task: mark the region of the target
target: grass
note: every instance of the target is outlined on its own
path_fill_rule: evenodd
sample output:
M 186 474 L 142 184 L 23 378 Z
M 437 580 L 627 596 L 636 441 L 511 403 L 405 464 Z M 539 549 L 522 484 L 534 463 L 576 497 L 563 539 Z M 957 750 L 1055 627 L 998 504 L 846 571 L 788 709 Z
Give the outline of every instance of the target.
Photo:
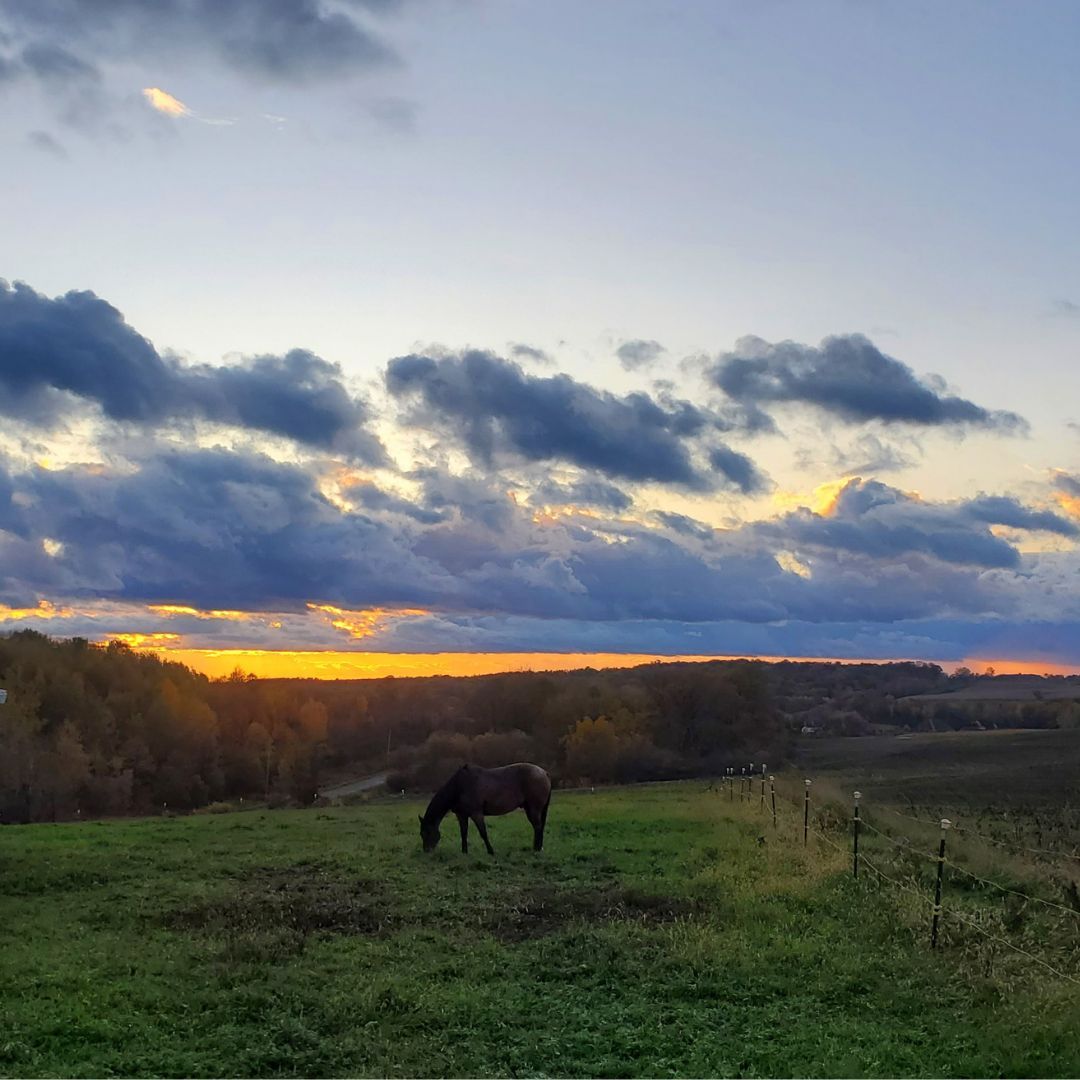
M 0 831 L 0 1068 L 7 1075 L 295 1076 L 299 1075 L 762 1076 L 1032 1076 L 1080 1074 L 1080 988 L 1034 976 L 1020 986 L 969 961 L 962 947 L 929 954 L 923 925 L 905 915 L 901 896 L 850 881 L 846 856 L 773 834 L 756 812 L 689 784 L 555 795 L 546 852 L 534 857 L 522 814 L 489 823 L 499 859 L 457 853 L 449 830 L 434 857 L 419 852 L 415 803 L 13 828 Z
M 934 805 L 982 812 L 988 806 L 1029 811 L 1045 806 L 1054 810 L 1079 801 L 1076 780 L 1080 766 L 1080 730 L 997 730 L 914 734 L 900 738 L 890 735 L 855 738 L 816 738 L 803 740 L 798 747 L 798 768 L 803 776 L 831 780 L 850 792 L 859 787 L 868 799 L 895 805 Z

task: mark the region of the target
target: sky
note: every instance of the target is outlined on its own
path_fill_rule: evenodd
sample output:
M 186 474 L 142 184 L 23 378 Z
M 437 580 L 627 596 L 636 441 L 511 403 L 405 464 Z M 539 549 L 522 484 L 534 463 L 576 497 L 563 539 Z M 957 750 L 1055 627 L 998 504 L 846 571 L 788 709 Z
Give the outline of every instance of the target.
M 331 677 L 598 665 L 668 656 L 774 656 L 920 660 L 1034 671 L 1080 671 L 1080 212 L 1075 201 L 1080 160 L 1080 9 L 1074 3 L 632 0 L 0 0 L 0 631 L 25 627 L 168 652 L 204 670 Z

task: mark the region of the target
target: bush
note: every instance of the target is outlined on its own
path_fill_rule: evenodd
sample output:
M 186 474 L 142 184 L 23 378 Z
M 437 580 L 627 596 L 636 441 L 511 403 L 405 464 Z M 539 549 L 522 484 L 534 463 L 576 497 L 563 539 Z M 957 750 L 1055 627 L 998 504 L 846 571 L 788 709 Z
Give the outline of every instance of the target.
M 216 801 L 194 810 L 193 814 L 221 814 L 233 812 L 236 808 L 232 803 L 221 801 Z

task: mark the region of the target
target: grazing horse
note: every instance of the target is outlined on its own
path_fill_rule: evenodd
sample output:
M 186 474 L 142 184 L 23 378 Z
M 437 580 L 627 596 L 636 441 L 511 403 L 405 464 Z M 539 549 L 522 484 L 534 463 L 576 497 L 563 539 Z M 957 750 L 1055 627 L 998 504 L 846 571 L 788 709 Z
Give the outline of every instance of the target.
M 534 835 L 533 851 L 541 851 L 551 793 L 551 780 L 543 768 L 529 763 L 517 763 L 499 768 L 487 769 L 465 764 L 435 793 L 420 821 L 420 831 L 424 852 L 433 851 L 440 839 L 439 824 L 449 812 L 457 816 L 460 828 L 462 853 L 468 853 L 467 833 L 470 818 L 475 824 L 490 856 L 494 854 L 485 826 L 485 815 L 502 815 L 522 807 L 533 827 Z

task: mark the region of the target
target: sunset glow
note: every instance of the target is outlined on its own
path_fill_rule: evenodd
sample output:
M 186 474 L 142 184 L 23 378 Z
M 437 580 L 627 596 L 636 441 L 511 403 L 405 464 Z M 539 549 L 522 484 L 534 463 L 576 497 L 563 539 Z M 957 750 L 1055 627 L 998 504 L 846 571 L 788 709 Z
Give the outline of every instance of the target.
M 181 662 L 213 678 L 225 677 L 236 670 L 262 678 L 294 678 L 349 679 L 443 675 L 452 676 L 474 676 L 506 672 L 622 668 L 652 663 L 701 662 L 741 658 L 698 655 L 666 656 L 623 653 L 462 653 L 394 654 L 354 652 L 331 652 L 169 649 L 160 653 L 164 658 Z M 757 657 L 753 659 L 778 661 L 783 657 Z M 858 661 L 831 661 L 826 658 L 813 658 L 830 662 L 853 663 Z

